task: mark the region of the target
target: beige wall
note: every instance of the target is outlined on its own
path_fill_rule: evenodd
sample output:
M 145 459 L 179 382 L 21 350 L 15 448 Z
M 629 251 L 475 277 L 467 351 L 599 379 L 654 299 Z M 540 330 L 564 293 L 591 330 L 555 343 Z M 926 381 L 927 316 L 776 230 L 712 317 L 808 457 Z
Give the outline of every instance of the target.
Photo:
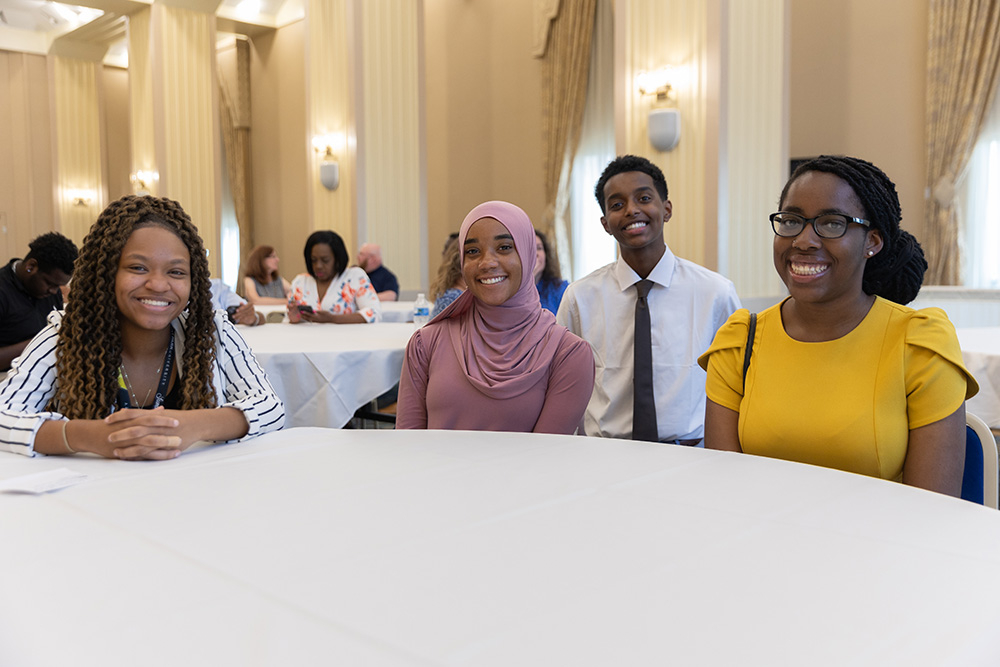
M 256 36 L 251 41 L 251 147 L 253 170 L 254 239 L 256 244 L 267 244 L 275 247 L 281 260 L 280 271 L 288 280 L 305 270 L 303 250 L 305 240 L 312 230 L 308 215 L 306 145 L 304 22 L 300 21 L 275 31 Z
M 396 0 L 363 0 L 358 11 L 359 61 L 357 68 L 358 123 L 358 216 L 355 243 L 347 248 L 354 260 L 362 241 L 381 245 L 384 262 L 398 277 L 401 291 L 427 291 L 428 257 L 426 237 L 425 159 L 423 139 L 423 72 L 421 27 L 423 11 L 422 0 L 400 3 Z
M 533 219 L 543 214 L 540 62 L 530 56 L 532 3 L 501 0 L 424 0 L 427 224 L 428 269 L 433 275 L 443 241 L 474 205 L 491 198 L 506 198 L 522 206 Z M 886 170 L 899 186 L 906 226 L 920 236 L 922 231 L 924 155 L 924 79 L 927 8 L 907 0 L 866 1 L 790 0 L 790 109 L 789 146 L 792 157 L 839 151 L 867 157 Z M 282 273 L 289 277 L 304 269 L 301 246 L 309 230 L 308 128 L 305 101 L 305 34 L 302 21 L 252 38 L 253 184 L 256 241 L 275 245 L 283 259 Z M 34 236 L 54 226 L 52 143 L 48 76 L 45 57 L 0 51 L 0 151 L 9 158 L 0 165 L 0 228 L 6 223 L 9 232 L 0 236 L 4 256 L 15 254 Z M 124 105 L 120 99 L 124 72 L 105 70 L 101 77 L 106 127 L 108 196 L 112 198 L 122 193 L 120 154 L 127 139 L 120 116 Z M 705 252 L 693 245 L 695 255 Z
M 106 129 L 105 135 L 106 145 L 105 149 L 106 159 L 106 183 L 108 190 L 108 202 L 113 201 L 132 192 L 130 179 L 131 165 L 129 98 L 129 82 L 128 71 L 122 68 L 105 66 L 100 74 L 104 97 L 104 110 Z
M 56 204 L 57 223 L 61 232 L 79 245 L 106 203 L 104 135 L 106 129 L 102 112 L 102 98 L 98 75 L 102 68 L 98 62 L 55 56 L 49 56 L 49 70 L 53 93 L 53 127 L 55 139 L 55 177 L 58 184 Z M 76 201 L 74 191 L 82 192 L 86 197 Z
M 720 272 L 733 281 L 742 297 L 774 293 L 776 282 L 771 260 L 771 234 L 765 223 L 771 201 L 784 182 L 787 159 L 785 100 L 785 0 L 757 0 L 753 3 L 689 2 L 682 0 L 625 0 L 616 3 L 616 107 L 618 152 L 644 156 L 660 166 L 667 178 L 674 213 L 664 232 L 673 253 Z M 679 145 L 667 153 L 654 148 L 648 138 L 649 110 L 663 106 L 677 108 L 682 121 Z M 672 64 L 678 71 L 670 100 L 663 102 L 639 93 L 633 81 L 639 72 Z
M 0 51 L 0 157 L 0 263 L 5 263 L 9 257 L 23 257 L 29 243 L 36 235 L 55 230 L 53 145 L 50 90 L 46 56 Z
M 465 215 L 476 205 L 489 199 L 505 199 L 522 207 L 534 221 L 540 219 L 545 209 L 542 168 L 541 91 L 541 62 L 531 57 L 532 2 L 501 0 L 425 0 L 425 21 L 428 242 L 429 269 L 432 276 L 440 262 L 440 251 L 449 233 L 458 230 Z
M 920 239 L 924 231 L 925 131 L 925 82 L 927 39 L 927 3 L 910 0 L 791 0 L 790 148 L 792 157 L 806 157 L 826 153 L 849 154 L 867 159 L 883 169 L 896 184 L 902 205 L 903 225 Z

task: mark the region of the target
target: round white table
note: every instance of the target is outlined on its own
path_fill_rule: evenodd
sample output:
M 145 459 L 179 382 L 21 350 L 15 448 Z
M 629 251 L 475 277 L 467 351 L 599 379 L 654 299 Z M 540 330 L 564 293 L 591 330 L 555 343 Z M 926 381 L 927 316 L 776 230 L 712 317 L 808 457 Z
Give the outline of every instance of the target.
M 308 426 L 326 426 L 338 428 L 346 424 L 357 410 L 396 385 L 399 380 L 407 342 L 415 330 L 413 323 L 388 323 L 342 325 L 306 323 L 271 323 L 255 327 L 240 327 L 240 332 L 247 341 L 278 395 L 285 403 L 287 427 Z
M 120 462 L 81 457 L 32 459 L 1 455 L 0 480 L 65 466 L 90 477 L 81 484 L 39 496 L 0 493 L 0 538 L 6 557 L 0 577 L 0 664 L 24 667 L 145 665 L 656 665 L 997 665 L 1000 660 L 1000 512 L 894 483 L 777 460 L 672 446 L 577 437 L 489 433 L 292 429 L 238 444 L 195 449 L 170 462 Z

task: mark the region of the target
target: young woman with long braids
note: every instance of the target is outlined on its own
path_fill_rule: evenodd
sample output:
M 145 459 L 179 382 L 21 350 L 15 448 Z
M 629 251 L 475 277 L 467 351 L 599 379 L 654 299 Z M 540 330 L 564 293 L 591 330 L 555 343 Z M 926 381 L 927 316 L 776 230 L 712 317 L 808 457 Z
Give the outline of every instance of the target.
M 870 162 L 849 157 L 823 156 L 797 167 L 780 195 L 779 212 L 772 214 L 774 266 L 788 289 L 790 297 L 758 314 L 748 370 L 743 371 L 750 318 L 747 310 L 738 310 L 718 332 L 710 349 L 698 361 L 708 370 L 705 446 L 792 460 L 888 479 L 956 496 L 961 492 L 965 446 L 965 400 L 976 394 L 979 386 L 965 368 L 953 325 L 940 308 L 916 310 L 904 306 L 918 294 L 927 265 L 918 242 L 900 227 L 901 211 L 894 183 Z
M 125 459 L 171 459 L 198 441 L 233 441 L 282 428 L 285 410 L 243 339 L 222 311 L 213 311 L 210 300 L 209 271 L 203 244 L 194 225 L 178 203 L 164 198 L 127 196 L 106 207 L 83 241 L 65 314 L 53 313 L 47 326 L 32 340 L 0 389 L 0 447 L 25 455 L 89 453 Z

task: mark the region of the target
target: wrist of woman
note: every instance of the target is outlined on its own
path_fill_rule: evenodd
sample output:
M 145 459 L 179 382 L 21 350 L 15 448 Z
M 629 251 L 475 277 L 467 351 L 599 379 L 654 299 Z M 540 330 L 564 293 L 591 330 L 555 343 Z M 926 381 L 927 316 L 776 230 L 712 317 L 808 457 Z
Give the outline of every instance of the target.
M 69 420 L 64 420 L 62 424 L 62 429 L 61 431 L 63 443 L 65 448 L 69 454 L 74 454 L 78 452 L 70 446 L 67 435 L 67 431 Z

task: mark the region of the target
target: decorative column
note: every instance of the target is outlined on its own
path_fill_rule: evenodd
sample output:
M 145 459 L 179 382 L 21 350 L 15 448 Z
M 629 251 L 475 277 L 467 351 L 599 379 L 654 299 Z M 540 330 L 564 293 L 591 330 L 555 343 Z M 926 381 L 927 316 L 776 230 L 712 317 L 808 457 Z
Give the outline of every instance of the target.
M 156 174 L 143 188 L 136 181 L 134 191 L 145 191 L 179 201 L 198 229 L 209 251 L 209 264 L 213 275 L 219 275 L 219 238 L 221 163 L 215 60 L 215 11 L 217 2 L 201 3 L 198 10 L 188 9 L 194 2 L 156 2 L 149 11 L 148 29 L 143 9 L 131 22 L 129 39 L 133 134 L 133 174 Z
M 106 204 L 106 188 L 102 160 L 102 117 L 98 84 L 99 61 L 50 56 L 50 66 L 54 92 L 55 158 L 56 185 L 54 194 L 58 229 L 79 245 L 100 212 Z
M 330 229 L 341 235 L 352 258 L 356 255 L 356 202 L 358 183 L 356 170 L 357 148 L 350 53 L 354 40 L 353 31 L 349 29 L 349 0 L 315 0 L 306 3 L 306 49 L 307 131 L 309 135 L 300 149 L 308 164 L 308 189 L 310 200 L 311 230 Z M 339 181 L 334 188 L 321 184 L 320 170 L 324 162 L 337 165 Z
M 423 3 L 392 0 L 367 0 L 358 3 L 360 11 L 357 33 L 361 35 L 360 83 L 358 118 L 363 118 L 358 134 L 363 160 L 359 160 L 359 234 L 364 240 L 380 244 L 386 262 L 399 278 L 402 289 L 423 289 L 427 284 L 427 211 L 425 173 L 426 167 L 423 113 L 423 49 L 421 44 Z

